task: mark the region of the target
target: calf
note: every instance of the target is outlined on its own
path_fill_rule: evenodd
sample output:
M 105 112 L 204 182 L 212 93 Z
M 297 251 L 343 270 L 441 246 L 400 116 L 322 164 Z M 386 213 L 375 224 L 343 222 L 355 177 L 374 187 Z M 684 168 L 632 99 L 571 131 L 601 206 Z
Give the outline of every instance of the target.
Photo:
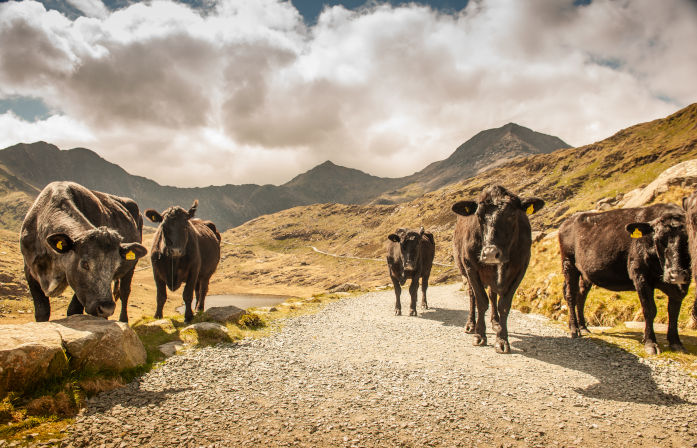
M 544 206 L 544 201 L 536 198 L 522 199 L 500 186 L 490 186 L 480 193 L 477 201 L 459 201 L 452 206 L 452 211 L 458 215 L 453 238 L 454 258 L 461 273 L 467 280 L 469 285 L 471 305 L 470 314 L 466 329 L 475 333 L 474 345 L 486 345 L 487 341 L 484 317 L 490 301 L 492 306 L 491 323 L 497 334 L 495 348 L 498 353 L 510 353 L 510 346 L 508 340 L 507 319 L 511 306 L 513 296 L 523 278 L 530 260 L 531 230 L 527 215 L 535 213 Z M 475 324 L 475 310 L 477 315 Z
M 422 308 L 428 309 L 426 292 L 428 287 L 428 281 L 432 267 L 435 251 L 434 236 L 422 227 L 417 231 L 400 228 L 395 233 L 388 235 L 388 249 L 387 262 L 391 279 L 393 283 L 396 297 L 395 315 L 401 315 L 401 305 L 400 301 L 401 287 L 408 277 L 412 279 L 409 289 L 411 297 L 410 316 L 417 316 L 416 310 L 417 294 L 419 286 L 419 279 L 421 279 L 422 289 Z
M 188 211 L 178 206 L 169 207 L 161 214 L 151 208 L 145 211 L 146 217 L 159 226 L 155 234 L 151 254 L 151 259 L 157 291 L 157 306 L 155 318 L 162 318 L 163 308 L 167 298 L 166 287 L 175 292 L 183 283 L 187 283 L 182 293 L 185 306 L 185 319 L 188 323 L 194 318 L 191 305 L 194 292 L 196 296 L 196 311 L 203 311 L 210 278 L 216 270 L 220 257 L 220 235 L 212 222 L 193 218 L 198 205 L 197 199 Z
M 683 207 L 686 213 L 686 219 L 688 238 L 688 244 L 691 261 L 691 269 L 693 277 L 697 284 L 697 190 L 692 195 L 683 199 Z M 697 328 L 697 295 L 696 297 L 691 312 L 691 318 L 688 326 L 691 328 Z
M 131 288 L 131 281 L 137 261 L 148 252 L 140 243 L 142 239 L 142 223 L 136 203 L 132 200 L 90 190 L 78 184 L 70 182 L 53 182 L 46 186 L 38 196 L 25 217 L 20 232 L 20 245 L 24 261 L 24 271 L 34 303 L 36 321 L 47 321 L 50 317 L 50 298 L 59 295 L 69 286 L 75 291 L 67 311 L 68 315 L 86 313 L 96 316 L 107 318 L 115 311 L 115 303 L 110 286 L 114 280 L 114 295 L 122 300 L 120 320 L 127 323 L 127 304 Z
M 684 351 L 677 329 L 678 314 L 690 282 L 689 267 L 690 262 L 684 212 L 680 207 L 670 204 L 656 204 L 645 207 L 613 210 L 604 212 L 576 213 L 563 222 L 559 230 L 559 238 L 563 271 L 565 280 L 564 294 L 569 310 L 569 326 L 571 338 L 588 332 L 584 315 L 585 300 L 592 284 L 614 291 L 627 291 L 636 290 L 640 300 L 645 321 L 643 343 L 648 354 L 659 354 L 652 322 L 656 315 L 654 288 L 663 291 L 668 297 L 668 311 L 669 321 L 667 335 L 671 350 Z

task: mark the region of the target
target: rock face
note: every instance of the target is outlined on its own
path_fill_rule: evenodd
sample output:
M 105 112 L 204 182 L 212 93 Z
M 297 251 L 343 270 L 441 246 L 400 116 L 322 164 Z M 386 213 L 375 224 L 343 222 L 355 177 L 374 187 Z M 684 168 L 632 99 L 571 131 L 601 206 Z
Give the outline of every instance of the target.
M 624 195 L 619 204 L 622 208 L 630 208 L 643 206 L 651 201 L 658 194 L 667 191 L 670 186 L 677 186 L 692 187 L 697 186 L 697 160 L 692 159 L 678 164 L 669 168 L 663 172 L 652 182 L 646 187 L 633 190 Z
M 23 325 L 0 325 L 0 398 L 4 397 L 9 391 L 21 391 L 25 390 L 35 383 L 53 377 L 62 375 L 68 371 L 68 360 L 64 351 L 60 334 L 54 329 L 38 323 L 31 323 Z
M 61 335 L 66 350 L 70 356 L 70 364 L 73 369 L 116 370 L 121 370 L 138 366 L 145 363 L 147 356 L 144 346 L 136 334 L 126 323 L 115 321 L 108 321 L 97 317 L 86 315 L 75 315 L 67 318 L 51 322 Z
M 68 318 L 49 322 L 31 323 L 20 325 L 0 325 L 0 398 L 10 391 L 23 391 L 39 382 L 66 374 L 69 368 L 74 370 L 87 369 L 96 371 L 107 370 L 122 370 L 144 364 L 146 360 L 146 352 L 141 341 L 127 324 L 85 315 L 76 315 Z

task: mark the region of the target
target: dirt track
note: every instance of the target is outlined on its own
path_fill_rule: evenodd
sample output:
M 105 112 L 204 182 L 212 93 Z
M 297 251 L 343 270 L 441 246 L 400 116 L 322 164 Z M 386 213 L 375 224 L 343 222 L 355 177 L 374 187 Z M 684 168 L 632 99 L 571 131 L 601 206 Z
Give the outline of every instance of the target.
M 84 446 L 257 446 L 359 446 L 374 447 L 409 446 L 604 446 L 697 447 L 697 380 L 671 365 L 641 359 L 594 339 L 571 340 L 558 328 L 537 317 L 512 312 L 509 324 L 512 355 L 497 355 L 492 346 L 475 348 L 463 330 L 466 315 L 464 294 L 454 285 L 429 288 L 429 302 L 433 308 L 414 317 L 393 317 L 393 291 L 372 293 L 330 304 L 320 313 L 289 320 L 281 331 L 267 338 L 198 350 L 176 357 L 125 388 L 95 397 L 74 425 L 65 445 Z

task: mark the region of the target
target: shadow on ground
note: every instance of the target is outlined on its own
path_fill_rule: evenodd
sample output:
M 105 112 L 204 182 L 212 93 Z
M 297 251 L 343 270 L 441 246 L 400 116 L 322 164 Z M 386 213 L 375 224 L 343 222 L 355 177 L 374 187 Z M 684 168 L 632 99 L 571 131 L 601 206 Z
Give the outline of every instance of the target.
M 190 387 L 172 388 L 159 391 L 149 391 L 140 388 L 140 381 L 137 380 L 123 388 L 104 393 L 98 395 L 98 401 L 94 404 L 88 403 L 87 409 L 85 413 L 87 415 L 100 414 L 118 405 L 125 407 L 145 407 L 151 405 L 160 405 L 167 399 L 169 395 L 177 394 L 191 389 Z
M 464 328 L 465 323 L 469 315 L 469 311 L 460 309 L 450 309 L 444 308 L 432 307 L 427 310 L 418 309 L 418 316 L 421 318 L 440 322 L 445 326 L 459 326 Z
M 690 403 L 680 397 L 661 390 L 654 381 L 651 368 L 646 364 L 642 363 L 638 357 L 602 340 L 585 338 L 579 339 L 572 339 L 566 336 L 541 336 L 529 334 L 511 333 L 511 344 L 515 351 L 523 356 L 584 373 L 593 376 L 598 382 L 587 387 L 572 387 L 577 393 L 590 398 L 667 406 Z

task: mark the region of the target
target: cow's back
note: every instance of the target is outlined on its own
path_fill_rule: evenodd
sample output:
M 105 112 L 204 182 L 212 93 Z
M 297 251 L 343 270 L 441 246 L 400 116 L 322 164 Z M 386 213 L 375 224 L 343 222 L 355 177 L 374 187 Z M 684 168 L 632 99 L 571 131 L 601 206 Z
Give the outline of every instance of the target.
M 576 213 L 563 222 L 559 230 L 559 237 L 562 259 L 571 261 L 586 279 L 597 285 L 610 290 L 622 290 L 631 289 L 633 285 L 627 270 L 631 238 L 626 230 L 626 225 L 635 222 L 648 222 L 666 213 L 683 213 L 680 208 L 672 204 L 656 204 L 646 207 L 613 210 L 601 212 L 588 212 Z

